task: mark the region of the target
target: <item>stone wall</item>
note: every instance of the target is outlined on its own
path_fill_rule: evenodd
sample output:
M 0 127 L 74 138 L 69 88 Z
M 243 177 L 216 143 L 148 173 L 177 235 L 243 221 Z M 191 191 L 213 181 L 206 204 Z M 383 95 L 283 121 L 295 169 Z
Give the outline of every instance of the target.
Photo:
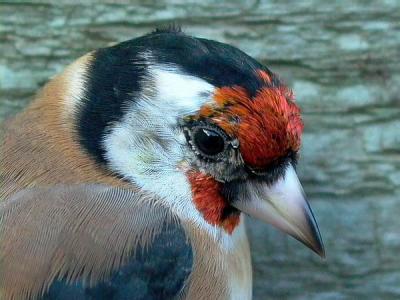
M 249 222 L 255 277 L 254 291 L 255 299 L 398 299 L 400 295 L 400 39 L 400 1 L 325 1 L 321 0 L 283 1 L 242 1 L 234 0 L 172 1 L 158 0 L 139 3 L 124 1 L 87 2 L 79 5 L 79 1 L 41 1 L 0 1 L 0 119 L 21 109 L 47 80 L 74 59 L 90 50 L 135 37 L 150 31 L 156 26 L 174 21 L 182 26 L 187 33 L 233 44 L 261 61 L 283 77 L 293 89 L 304 112 L 305 134 L 299 174 L 317 217 L 327 250 L 327 259 L 323 261 L 292 239 L 263 224 L 253 221 Z

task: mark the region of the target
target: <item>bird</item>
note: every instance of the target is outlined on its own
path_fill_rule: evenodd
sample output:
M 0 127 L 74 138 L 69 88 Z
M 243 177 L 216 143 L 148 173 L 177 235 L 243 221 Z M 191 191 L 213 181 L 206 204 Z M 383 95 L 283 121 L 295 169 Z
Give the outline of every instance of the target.
M 246 216 L 259 219 L 290 235 L 323 257 L 325 252 L 318 226 L 295 171 L 304 127 L 300 109 L 290 88 L 271 70 L 239 49 L 224 43 L 192 36 L 175 27 L 157 29 L 142 36 L 90 52 L 76 60 L 46 84 L 24 110 L 3 123 L 0 164 L 0 298 L 9 299 L 252 299 L 252 270 L 249 244 L 245 226 Z

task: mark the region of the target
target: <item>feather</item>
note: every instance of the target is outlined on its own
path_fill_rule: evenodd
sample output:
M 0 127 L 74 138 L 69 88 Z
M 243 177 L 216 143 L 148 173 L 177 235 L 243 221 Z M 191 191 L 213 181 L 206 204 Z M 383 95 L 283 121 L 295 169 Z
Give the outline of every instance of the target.
M 4 201 L 0 205 L 0 289 L 2 297 L 6 299 L 33 299 L 45 293 L 54 280 L 66 278 L 69 283 L 79 280 L 90 286 L 109 277 L 113 272 L 125 264 L 130 256 L 141 249 L 146 249 L 166 223 L 178 222 L 170 212 L 152 199 L 129 190 L 101 185 L 91 184 L 89 185 L 60 185 L 50 188 L 36 188 L 22 190 Z

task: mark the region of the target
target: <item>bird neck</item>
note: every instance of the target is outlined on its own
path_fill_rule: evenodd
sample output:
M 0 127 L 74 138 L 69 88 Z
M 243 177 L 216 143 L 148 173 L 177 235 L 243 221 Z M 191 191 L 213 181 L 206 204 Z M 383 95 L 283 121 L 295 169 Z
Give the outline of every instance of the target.
M 245 228 L 243 220 L 230 236 L 221 230 L 219 234 L 214 235 L 209 232 L 199 229 L 195 224 L 185 223 L 185 227 L 187 231 L 194 249 L 194 262 L 192 276 L 190 283 L 187 287 L 185 293 L 188 299 L 197 299 L 206 295 L 208 299 L 251 299 L 252 293 L 252 277 L 251 260 L 248 241 Z

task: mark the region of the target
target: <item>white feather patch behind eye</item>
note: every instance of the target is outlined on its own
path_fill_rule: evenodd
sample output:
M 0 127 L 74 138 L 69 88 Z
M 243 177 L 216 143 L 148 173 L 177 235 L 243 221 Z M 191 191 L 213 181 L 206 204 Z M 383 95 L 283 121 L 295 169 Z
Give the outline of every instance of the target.
M 196 112 L 205 102 L 212 101 L 211 96 L 214 90 L 212 85 L 201 79 L 184 73 L 176 67 L 169 65 L 148 64 L 148 76 L 141 81 L 141 95 L 134 99 L 122 119 L 111 126 L 103 142 L 110 168 L 129 180 L 133 181 L 143 189 L 153 193 L 162 199 L 182 218 L 190 219 L 201 225 L 208 225 L 194 206 L 191 197 L 191 188 L 185 174 L 179 167 L 185 159 L 186 140 L 182 132 L 178 128 L 178 119 Z

